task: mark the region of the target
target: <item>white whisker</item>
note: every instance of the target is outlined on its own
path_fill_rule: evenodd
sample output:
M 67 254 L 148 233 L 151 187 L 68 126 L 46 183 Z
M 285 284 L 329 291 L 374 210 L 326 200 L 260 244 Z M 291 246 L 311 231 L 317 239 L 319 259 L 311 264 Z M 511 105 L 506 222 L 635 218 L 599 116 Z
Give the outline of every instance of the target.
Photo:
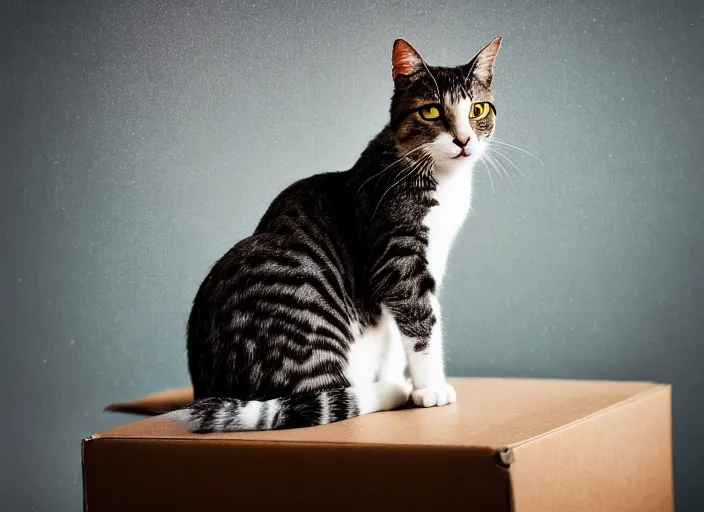
M 506 169 L 500 161 L 495 159 L 491 156 L 489 154 L 485 155 L 488 157 L 498 165 L 503 171 L 506 176 L 510 181 L 515 190 L 517 190 L 516 186 L 507 170 Z
M 424 61 L 422 61 L 428 74 L 431 76 L 435 85 L 438 97 L 438 101 L 442 101 L 442 95 L 441 97 L 439 87 L 435 78 L 430 71 L 427 65 Z
M 532 179 L 523 172 L 518 166 L 502 152 L 500 151 L 496 148 L 490 148 L 492 154 L 496 153 L 495 154 L 503 158 L 511 165 L 524 177 L 530 181 L 534 183 L 534 180 Z
M 384 193 L 380 199 L 372 215 L 372 219 L 373 218 L 387 193 L 402 181 L 410 176 L 417 169 L 426 165 L 430 162 L 432 162 L 432 158 L 430 155 L 426 155 L 409 168 L 406 173 L 389 187 Z
M 417 164 L 425 158 L 425 155 L 421 155 L 419 159 L 414 161 L 410 158 L 408 163 L 403 167 L 393 172 L 391 176 L 389 177 L 389 181 L 393 181 L 397 178 L 403 173 L 407 171 L 412 172 L 412 168 L 417 167 Z M 375 193 L 378 187 L 382 180 L 380 179 L 374 187 L 373 192 Z M 427 144 L 422 145 L 427 147 Z
M 492 169 L 490 168 L 488 164 L 488 160 L 481 159 L 483 160 L 480 160 L 484 163 L 487 170 L 487 174 L 489 178 L 493 194 L 494 193 L 495 195 L 495 191 L 491 174 Z
M 503 181 L 503 175 L 496 161 L 487 153 L 484 155 L 493 166 L 496 170 L 498 176 L 500 177 L 501 181 Z
M 360 186 L 357 192 L 358 195 L 362 188 L 368 181 L 369 181 L 379 176 L 386 171 L 403 160 L 411 154 L 424 148 L 429 145 L 427 143 L 419 146 L 409 151 L 380 171 L 372 176 L 366 179 Z
M 526 150 L 520 147 L 513 145 L 492 137 L 489 142 L 495 142 L 503 145 L 520 151 L 530 156 L 535 159 L 539 162 L 544 166 L 545 165 L 543 161 L 539 158 L 533 154 Z

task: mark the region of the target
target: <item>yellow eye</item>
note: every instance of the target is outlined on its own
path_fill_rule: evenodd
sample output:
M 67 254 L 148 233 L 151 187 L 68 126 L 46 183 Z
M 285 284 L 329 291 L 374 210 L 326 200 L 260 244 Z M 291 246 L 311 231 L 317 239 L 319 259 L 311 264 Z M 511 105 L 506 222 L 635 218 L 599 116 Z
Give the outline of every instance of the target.
M 419 111 L 420 115 L 423 119 L 430 120 L 437 119 L 440 115 L 439 109 L 434 106 L 430 107 L 424 108 Z
M 470 111 L 470 119 L 475 120 L 479 120 L 485 118 L 489 113 L 491 109 L 489 102 L 479 102 L 473 104 Z

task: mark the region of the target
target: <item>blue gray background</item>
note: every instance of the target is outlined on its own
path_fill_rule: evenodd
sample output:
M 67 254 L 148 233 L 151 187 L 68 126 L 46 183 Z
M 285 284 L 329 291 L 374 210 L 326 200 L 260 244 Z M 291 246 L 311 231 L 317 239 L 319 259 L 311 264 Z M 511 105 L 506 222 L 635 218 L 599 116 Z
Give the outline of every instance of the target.
M 455 0 L 431 2 L 312 1 L 78 2 L 2 2 L 0 17 L 0 385 L 2 396 L 0 492 L 6 510 L 79 510 L 81 501 L 80 439 L 133 418 L 100 413 L 106 403 L 187 384 L 184 329 L 191 299 L 210 265 L 237 240 L 249 234 L 275 193 L 294 180 L 318 172 L 348 168 L 386 120 L 391 89 L 390 54 L 394 38 L 406 37 L 432 65 L 462 64 L 496 34 L 506 38 L 496 64 L 497 138 L 535 153 L 537 159 L 505 146 L 501 148 L 518 169 L 501 159 L 511 179 L 479 168 L 473 212 L 453 252 L 443 298 L 451 375 L 642 379 L 673 383 L 677 509 L 695 511 L 704 507 L 701 479 L 704 304 L 704 141 L 704 3 L 696 2 L 586 0 L 578 2 Z

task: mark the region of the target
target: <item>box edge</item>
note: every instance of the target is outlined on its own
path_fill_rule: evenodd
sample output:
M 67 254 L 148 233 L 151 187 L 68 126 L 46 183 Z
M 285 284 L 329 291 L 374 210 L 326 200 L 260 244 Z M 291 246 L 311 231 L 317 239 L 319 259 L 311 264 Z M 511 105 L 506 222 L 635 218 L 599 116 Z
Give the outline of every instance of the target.
M 506 448 L 511 450 L 512 455 L 515 449 L 523 445 L 529 444 L 539 439 L 543 438 L 572 427 L 613 410 L 623 407 L 646 396 L 663 391 L 668 390 L 671 395 L 672 384 L 664 383 L 651 382 L 652 386 L 644 390 L 592 413 L 552 429 L 546 432 L 509 444 Z

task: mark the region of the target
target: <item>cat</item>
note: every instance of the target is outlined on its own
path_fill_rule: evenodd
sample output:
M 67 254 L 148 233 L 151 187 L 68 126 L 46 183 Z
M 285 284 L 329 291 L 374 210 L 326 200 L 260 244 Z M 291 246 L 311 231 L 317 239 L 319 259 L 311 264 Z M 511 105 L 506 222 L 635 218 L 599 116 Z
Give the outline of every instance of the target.
M 392 52 L 393 91 L 389 122 L 367 146 L 354 166 L 347 171 L 318 174 L 291 184 L 274 199 L 251 236 L 240 241 L 214 264 L 195 295 L 187 329 L 188 365 L 194 391 L 194 403 L 167 416 L 198 433 L 295 428 L 325 424 L 406 405 L 409 400 L 421 407 L 443 406 L 456 401 L 456 393 L 445 377 L 441 325 L 441 311 L 437 296 L 452 243 L 470 208 L 473 165 L 481 158 L 495 126 L 496 112 L 491 91 L 493 65 L 501 43 L 500 36 L 486 45 L 468 64 L 455 67 L 430 67 L 406 40 L 395 40 Z

